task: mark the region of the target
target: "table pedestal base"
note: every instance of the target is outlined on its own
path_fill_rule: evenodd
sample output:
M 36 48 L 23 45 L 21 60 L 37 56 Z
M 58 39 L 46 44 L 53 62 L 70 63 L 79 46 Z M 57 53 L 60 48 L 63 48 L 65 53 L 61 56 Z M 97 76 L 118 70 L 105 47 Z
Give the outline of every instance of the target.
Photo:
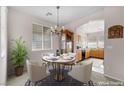
M 53 76 L 54 80 L 61 81 L 64 79 L 64 75 L 60 74 L 56 74 L 54 75 Z
M 64 78 L 64 70 L 65 66 L 62 64 L 58 64 L 54 63 L 53 66 L 53 70 L 54 70 L 53 74 L 53 78 L 58 81 L 62 81 Z

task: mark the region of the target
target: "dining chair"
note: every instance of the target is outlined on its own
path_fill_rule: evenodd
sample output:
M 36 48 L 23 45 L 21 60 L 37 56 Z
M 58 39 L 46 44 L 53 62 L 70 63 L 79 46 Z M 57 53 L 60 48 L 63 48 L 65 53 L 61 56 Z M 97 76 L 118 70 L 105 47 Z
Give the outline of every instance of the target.
M 41 58 L 44 56 L 54 56 L 54 53 L 49 53 L 51 52 L 47 53 L 42 53 Z M 47 64 L 47 68 L 50 69 L 50 66 L 53 64 L 42 60 L 40 60 Z
M 71 71 L 73 66 L 76 65 L 76 60 L 73 61 L 73 62 L 70 63 L 66 63 L 65 66 L 68 70 Z M 73 59 L 76 56 L 76 53 L 71 53 L 70 51 L 66 56 L 72 57 Z M 65 55 L 64 56 L 65 56 Z
M 31 60 L 27 60 L 26 62 L 27 66 L 27 69 L 29 81 L 28 85 L 37 85 L 39 81 L 40 81 L 46 78 L 48 75 L 46 71 L 46 64 L 44 63 L 40 64 L 42 63 L 35 61 Z
M 74 66 L 76 65 L 76 61 L 74 60 L 73 62 L 64 64 L 66 70 L 67 69 L 69 71 L 71 71 Z
M 93 85 L 92 81 L 91 80 L 92 64 L 94 63 L 90 62 L 85 62 L 85 61 L 79 64 L 76 64 L 75 67 L 73 67 L 72 71 L 69 72 L 69 75 L 73 78 L 83 83 L 84 84 L 89 85 Z

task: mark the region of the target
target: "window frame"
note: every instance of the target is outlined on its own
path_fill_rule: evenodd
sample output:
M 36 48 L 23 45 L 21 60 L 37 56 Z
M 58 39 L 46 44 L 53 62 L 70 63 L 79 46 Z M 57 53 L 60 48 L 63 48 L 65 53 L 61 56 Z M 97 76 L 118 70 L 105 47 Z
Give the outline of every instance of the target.
M 49 50 L 53 50 L 53 33 L 51 31 L 50 37 L 51 35 L 51 40 L 50 38 L 51 42 L 51 48 L 47 49 L 44 49 L 44 44 L 43 40 L 44 42 L 43 37 L 44 39 L 43 31 L 43 27 L 47 27 L 50 28 L 50 26 L 46 25 L 44 25 L 40 23 L 33 22 L 32 25 L 32 44 L 33 42 L 33 24 L 42 26 L 42 37 L 41 35 L 42 41 L 41 39 L 42 47 L 39 49 L 33 49 L 33 45 L 32 47 L 32 51 L 40 51 L 44 50 L 45 51 Z

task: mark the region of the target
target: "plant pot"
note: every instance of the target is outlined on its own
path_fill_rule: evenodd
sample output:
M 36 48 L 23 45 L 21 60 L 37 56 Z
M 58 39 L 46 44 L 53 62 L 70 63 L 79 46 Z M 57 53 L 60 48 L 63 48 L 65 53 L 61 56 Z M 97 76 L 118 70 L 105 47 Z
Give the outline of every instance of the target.
M 16 67 L 15 70 L 15 75 L 18 76 L 19 76 L 23 74 L 23 67 Z

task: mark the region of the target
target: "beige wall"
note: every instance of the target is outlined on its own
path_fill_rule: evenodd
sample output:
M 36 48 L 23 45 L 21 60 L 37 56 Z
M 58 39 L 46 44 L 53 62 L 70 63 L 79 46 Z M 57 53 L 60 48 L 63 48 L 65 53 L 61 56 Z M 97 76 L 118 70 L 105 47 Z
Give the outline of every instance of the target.
M 54 25 L 47 22 L 41 20 L 26 14 L 13 9 L 9 8 L 8 15 L 8 40 L 9 53 L 8 54 L 10 58 L 10 49 L 12 44 L 12 40 L 13 40 L 21 36 L 22 36 L 22 38 L 26 41 L 26 45 L 28 52 L 28 56 L 29 58 L 35 60 L 39 60 L 37 61 L 41 60 L 41 56 L 43 53 L 47 53 L 48 51 L 51 52 L 55 52 L 56 49 L 58 49 L 58 36 L 54 35 L 53 38 L 53 50 L 48 50 L 36 51 L 32 51 L 32 23 L 37 23 L 42 24 L 48 26 L 52 26 Z M 14 72 L 12 71 L 14 70 L 12 65 L 9 59 L 8 62 L 8 73 Z
M 123 81 L 124 81 L 124 38 L 118 39 L 110 39 L 106 38 L 108 37 L 108 32 L 107 32 L 109 27 L 115 25 L 123 25 L 124 27 L 124 7 L 105 7 L 104 11 L 105 19 L 105 27 L 106 25 L 105 30 L 106 28 L 105 33 L 105 58 L 104 62 L 105 72 L 104 72 L 106 76 L 110 76 L 109 77 Z

